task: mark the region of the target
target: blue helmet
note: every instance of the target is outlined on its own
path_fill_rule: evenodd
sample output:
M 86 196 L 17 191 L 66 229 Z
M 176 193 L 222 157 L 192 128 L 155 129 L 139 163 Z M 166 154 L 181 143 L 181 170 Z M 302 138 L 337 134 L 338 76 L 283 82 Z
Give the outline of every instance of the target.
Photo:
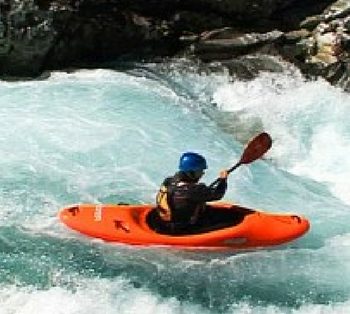
M 179 164 L 179 170 L 185 172 L 194 171 L 198 171 L 202 170 L 207 169 L 207 165 L 206 161 L 204 157 L 196 153 L 190 152 L 186 152 L 181 156 Z

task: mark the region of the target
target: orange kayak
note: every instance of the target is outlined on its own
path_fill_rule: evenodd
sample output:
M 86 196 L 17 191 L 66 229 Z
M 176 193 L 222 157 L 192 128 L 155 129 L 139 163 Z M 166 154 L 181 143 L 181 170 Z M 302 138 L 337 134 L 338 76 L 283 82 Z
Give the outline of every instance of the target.
M 70 228 L 90 237 L 102 239 L 106 241 L 137 245 L 162 245 L 182 247 L 246 249 L 279 245 L 293 240 L 305 234 L 309 228 L 309 223 L 307 219 L 299 215 L 270 213 L 250 209 L 227 203 L 211 203 L 206 212 L 204 221 L 198 226 L 194 226 L 190 231 L 179 234 L 169 234 L 165 231 L 157 228 L 157 216 L 153 205 L 123 205 L 85 204 L 69 206 L 60 210 L 59 215 L 60 220 Z

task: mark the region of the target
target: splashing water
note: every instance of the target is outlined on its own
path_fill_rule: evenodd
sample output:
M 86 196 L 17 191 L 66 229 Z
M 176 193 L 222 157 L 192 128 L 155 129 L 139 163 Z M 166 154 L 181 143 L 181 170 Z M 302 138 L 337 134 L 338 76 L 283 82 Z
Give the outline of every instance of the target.
M 322 81 L 306 82 L 296 74 L 263 74 L 251 82 L 233 81 L 224 73 L 207 75 L 181 70 L 176 65 L 164 74 L 155 64 L 147 67 L 129 72 L 100 70 L 53 74 L 49 80 L 17 83 L 0 82 L 0 161 L 2 171 L 0 201 L 0 313 L 275 313 L 347 313 L 350 308 L 350 230 L 347 223 L 350 215 L 350 193 L 345 177 L 350 168 L 346 153 L 350 151 L 350 129 L 346 119 L 350 111 L 350 96 Z M 178 158 L 182 151 L 191 150 L 204 154 L 208 158 L 209 168 L 204 181 L 211 182 L 221 168 L 228 167 L 238 160 L 242 151 L 242 145 L 255 131 L 268 131 L 275 142 L 266 159 L 247 166 L 243 166 L 230 177 L 226 200 L 272 211 L 291 211 L 305 215 L 311 220 L 312 228 L 308 235 L 293 243 L 273 249 L 237 254 L 181 251 L 171 249 L 143 248 L 106 244 L 77 235 L 61 225 L 55 217 L 59 208 L 70 203 L 97 202 L 117 202 L 146 203 L 153 202 L 157 188 L 162 179 L 176 170 Z

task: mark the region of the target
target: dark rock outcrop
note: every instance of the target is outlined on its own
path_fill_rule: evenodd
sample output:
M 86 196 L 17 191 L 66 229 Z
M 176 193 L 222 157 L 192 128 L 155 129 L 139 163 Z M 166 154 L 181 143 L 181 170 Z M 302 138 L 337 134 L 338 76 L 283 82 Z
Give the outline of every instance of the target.
M 350 20 L 350 2 L 347 0 L 338 0 L 328 7 L 320 15 L 308 18 L 299 25 L 306 28 L 307 25 L 311 32 L 298 40 L 290 47 L 282 44 L 281 49 L 283 56 L 295 63 L 303 70 L 305 74 L 315 76 L 322 76 L 333 84 L 341 85 L 345 90 L 350 90 L 349 70 L 350 66 L 350 47 L 349 43 L 350 37 L 350 30 L 347 26 Z
M 160 60 L 164 57 L 185 56 L 208 62 L 219 63 L 240 77 L 250 78 L 260 70 L 278 71 L 280 65 L 270 62 L 269 55 L 277 56 L 296 65 L 308 76 L 322 76 L 334 84 L 338 84 L 350 90 L 349 75 L 350 23 L 350 2 L 345 0 L 170 0 L 2 0 L 0 4 L 0 77 L 5 78 L 40 76 L 44 71 L 66 68 L 109 66 L 109 62 L 119 60 Z
M 195 55 L 199 56 L 203 60 L 207 61 L 229 59 L 236 56 L 248 54 L 252 51 L 256 51 L 260 47 L 275 42 L 283 36 L 282 32 L 276 30 L 266 33 L 261 34 L 257 33 L 240 34 L 232 29 L 227 29 L 228 28 L 219 31 L 202 34 L 197 43 L 193 44 L 192 49 Z

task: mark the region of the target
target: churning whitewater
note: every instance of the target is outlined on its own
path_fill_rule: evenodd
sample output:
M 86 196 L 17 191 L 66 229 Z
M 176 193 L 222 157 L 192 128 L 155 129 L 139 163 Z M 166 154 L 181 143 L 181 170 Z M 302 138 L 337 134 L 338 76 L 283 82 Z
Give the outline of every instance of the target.
M 184 70 L 180 63 L 164 68 L 151 64 L 130 71 L 84 70 L 73 73 L 53 73 L 48 80 L 24 82 L 0 82 L 0 160 L 1 166 L 0 189 L 0 314 L 22 313 L 86 313 L 90 314 L 115 313 L 348 313 L 350 308 L 350 190 L 346 175 L 350 172 L 350 125 L 347 120 L 350 115 L 350 95 L 322 81 L 305 81 L 297 72 L 263 73 L 251 81 L 232 80 L 226 73 L 200 74 L 188 67 Z M 232 166 L 240 157 L 245 142 L 260 131 L 267 131 L 273 137 L 273 146 L 264 159 L 238 169 L 231 175 L 225 200 L 274 212 L 294 212 L 306 216 L 311 222 L 311 229 L 306 236 L 283 247 L 241 253 L 229 252 L 181 251 L 177 249 L 132 247 L 124 245 L 108 244 L 79 235 L 64 227 L 56 218 L 59 208 L 76 203 L 152 203 L 161 180 L 176 170 L 179 155 L 184 151 L 195 151 L 205 155 L 210 166 L 203 181 L 209 183 L 215 179 L 220 169 Z

